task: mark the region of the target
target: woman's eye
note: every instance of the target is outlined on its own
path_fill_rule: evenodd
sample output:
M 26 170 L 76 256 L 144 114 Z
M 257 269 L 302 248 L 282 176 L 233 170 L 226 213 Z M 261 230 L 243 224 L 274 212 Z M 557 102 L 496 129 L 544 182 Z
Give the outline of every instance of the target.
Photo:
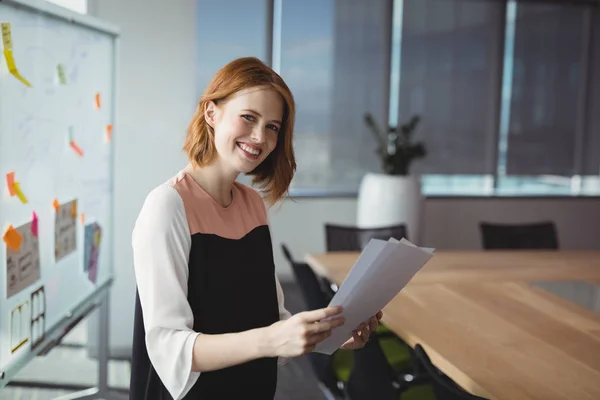
M 254 121 L 254 117 L 251 115 L 242 115 L 242 119 L 243 118 L 249 121 Z
M 268 128 L 274 131 L 275 132 L 279 132 L 279 128 L 275 125 L 270 124 L 269 126 L 268 124 Z

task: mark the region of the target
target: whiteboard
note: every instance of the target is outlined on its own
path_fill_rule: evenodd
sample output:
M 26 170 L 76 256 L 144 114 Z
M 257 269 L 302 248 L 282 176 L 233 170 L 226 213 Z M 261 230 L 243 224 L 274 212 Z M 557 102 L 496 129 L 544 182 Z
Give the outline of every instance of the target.
M 0 225 L 3 240 L 0 244 L 0 371 L 12 370 L 41 351 L 44 339 L 49 331 L 112 278 L 113 180 L 112 163 L 115 128 L 115 70 L 118 29 L 88 16 L 82 16 L 41 0 L 23 1 L 0 1 L 0 23 L 5 23 L 0 58 L 0 169 L 1 177 Z M 6 23 L 10 23 L 10 39 L 7 34 Z

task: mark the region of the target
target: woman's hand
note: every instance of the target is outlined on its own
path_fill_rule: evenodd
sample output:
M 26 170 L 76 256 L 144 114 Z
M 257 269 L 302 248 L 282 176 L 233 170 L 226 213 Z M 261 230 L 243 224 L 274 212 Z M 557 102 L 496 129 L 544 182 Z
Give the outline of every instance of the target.
M 363 322 L 357 329 L 353 331 L 353 337 L 344 343 L 340 348 L 347 350 L 356 350 L 362 348 L 366 343 L 369 339 L 370 335 L 376 330 L 383 315 L 382 311 L 379 311 L 376 315 L 371 317 L 368 321 Z
M 299 356 L 313 351 L 318 343 L 330 336 L 333 329 L 342 325 L 345 320 L 341 317 L 335 317 L 342 312 L 341 307 L 329 307 L 322 309 L 298 313 L 285 320 L 277 322 L 267 328 L 265 338 L 267 355 L 273 357 L 285 357 L 287 358 Z M 334 317 L 328 320 L 322 321 L 328 317 Z

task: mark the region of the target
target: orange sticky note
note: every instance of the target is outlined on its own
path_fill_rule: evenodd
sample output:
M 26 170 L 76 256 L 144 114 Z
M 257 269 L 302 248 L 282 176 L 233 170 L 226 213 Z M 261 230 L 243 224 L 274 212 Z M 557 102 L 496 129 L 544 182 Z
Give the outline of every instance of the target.
M 77 154 L 82 157 L 84 156 L 83 150 L 78 146 L 74 140 L 71 140 L 70 143 L 70 145 Z
M 85 214 L 83 213 L 82 212 L 80 217 L 81 221 L 82 226 L 85 222 Z
M 100 93 L 96 93 L 95 98 L 95 105 L 97 109 L 100 109 L 101 107 L 101 100 Z
M 26 197 L 20 188 L 20 184 L 16 182 L 14 183 L 13 184 L 13 190 L 14 192 L 22 203 L 25 204 L 29 201 L 27 199 Z
M 53 202 L 53 207 L 54 207 L 56 212 L 58 212 L 59 208 L 60 208 L 60 204 L 57 199 L 54 199 Z
M 75 219 L 77 218 L 77 203 L 75 200 L 72 204 L 71 214 L 74 220 Z
M 15 182 L 14 177 L 15 173 L 13 172 L 11 172 L 6 174 L 7 185 L 9 190 L 10 196 L 14 196 L 15 194 L 14 189 L 13 187 Z
M 108 144 L 112 139 L 112 132 L 113 128 L 112 124 L 107 124 L 106 129 L 105 140 Z
M 5 233 L 3 238 L 8 248 L 12 249 L 13 251 L 17 252 L 19 251 L 22 240 L 22 238 L 18 231 L 13 228 L 11 224 Z

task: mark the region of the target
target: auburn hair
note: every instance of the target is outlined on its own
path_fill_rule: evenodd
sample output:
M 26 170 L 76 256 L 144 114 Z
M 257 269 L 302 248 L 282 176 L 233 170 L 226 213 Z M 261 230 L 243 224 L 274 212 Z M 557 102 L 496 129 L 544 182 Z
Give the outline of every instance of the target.
M 277 139 L 276 147 L 266 159 L 252 171 L 248 175 L 252 176 L 252 183 L 257 185 L 263 193 L 266 200 L 272 205 L 281 199 L 287 192 L 296 169 L 296 165 L 293 147 L 293 132 L 295 116 L 295 103 L 292 93 L 282 78 L 273 70 L 257 58 L 251 57 L 246 57 L 233 60 L 227 64 L 215 74 L 200 99 L 196 110 L 188 127 L 183 149 L 194 166 L 199 167 L 211 164 L 217 155 L 214 139 L 214 130 L 205 119 L 205 108 L 208 102 L 212 101 L 217 104 L 225 102 L 233 95 L 241 90 L 254 87 L 266 86 L 278 91 L 284 103 L 282 124 Z

